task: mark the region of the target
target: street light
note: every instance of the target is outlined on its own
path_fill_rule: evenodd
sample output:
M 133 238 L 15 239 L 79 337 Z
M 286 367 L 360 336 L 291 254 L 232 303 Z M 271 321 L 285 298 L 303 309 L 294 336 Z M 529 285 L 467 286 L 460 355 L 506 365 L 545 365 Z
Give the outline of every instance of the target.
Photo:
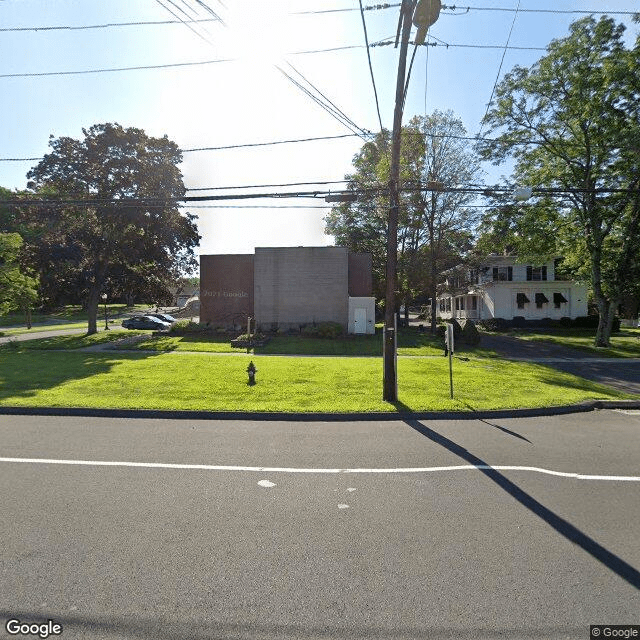
M 101 297 L 104 303 L 105 324 L 105 330 L 109 330 L 108 322 L 107 321 L 107 299 L 108 297 L 106 293 L 102 293 Z

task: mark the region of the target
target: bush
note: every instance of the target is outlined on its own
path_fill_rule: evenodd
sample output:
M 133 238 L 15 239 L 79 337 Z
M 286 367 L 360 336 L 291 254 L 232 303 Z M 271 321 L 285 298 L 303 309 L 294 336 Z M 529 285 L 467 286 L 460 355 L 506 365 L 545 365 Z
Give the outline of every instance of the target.
M 512 326 L 515 328 L 521 328 L 526 326 L 527 322 L 524 316 L 515 316 L 512 321 Z
M 340 323 L 334 322 L 324 322 L 317 325 L 313 325 L 307 326 L 302 329 L 302 335 L 309 337 L 328 338 L 336 338 L 342 336 L 344 333 L 344 329 Z
M 462 327 L 461 337 L 461 341 L 466 344 L 470 346 L 477 346 L 480 342 L 481 338 L 475 324 L 471 319 L 467 319 Z
M 509 330 L 510 326 L 510 322 L 503 318 L 491 318 L 479 322 L 478 324 L 488 331 L 500 332 L 504 332 Z
M 559 322 L 560 322 L 560 326 L 564 328 L 568 328 L 572 326 L 572 321 L 570 317 L 562 317 Z
M 182 336 L 192 334 L 200 334 L 208 332 L 212 329 L 208 323 L 196 323 L 190 320 L 178 320 L 170 327 L 169 332 L 171 335 Z
M 459 340 L 462 334 L 462 328 L 460 324 L 457 319 L 453 318 L 452 319 L 448 319 L 446 322 L 453 325 L 454 337 L 454 341 Z
M 599 320 L 599 315 L 590 315 L 578 317 L 573 320 L 573 326 L 577 328 L 597 328 Z
M 599 315 L 589 314 L 591 315 L 578 317 L 573 321 L 573 326 L 579 328 L 584 328 L 597 329 L 599 321 Z M 612 325 L 612 332 L 620 332 L 621 321 L 619 317 L 614 317 Z

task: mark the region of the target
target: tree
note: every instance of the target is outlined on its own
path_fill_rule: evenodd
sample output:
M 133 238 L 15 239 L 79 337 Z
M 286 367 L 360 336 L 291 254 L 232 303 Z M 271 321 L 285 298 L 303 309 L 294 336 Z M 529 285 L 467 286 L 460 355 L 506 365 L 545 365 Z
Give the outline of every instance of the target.
M 547 54 L 529 69 L 517 66 L 507 74 L 496 90 L 496 99 L 486 118 L 490 134 L 499 134 L 493 141 L 485 140 L 478 145 L 483 157 L 498 164 L 510 155 L 515 159 L 514 182 L 559 191 L 559 198 L 544 194 L 528 206 L 515 208 L 520 228 L 519 245 L 525 252 L 534 246 L 549 253 L 564 254 L 576 273 L 588 273 L 600 317 L 595 339 L 596 346 L 608 346 L 615 312 L 632 283 L 637 269 L 640 216 L 640 198 L 638 190 L 640 179 L 640 77 L 637 71 L 640 64 L 640 37 L 631 49 L 626 49 L 623 38 L 625 27 L 604 16 L 599 21 L 589 17 L 572 23 L 568 37 L 550 43 Z
M 430 298 L 435 302 L 438 275 L 443 270 L 460 262 L 461 257 L 470 247 L 477 212 L 470 205 L 474 195 L 451 190 L 478 181 L 480 174 L 478 158 L 463 139 L 467 133 L 460 120 L 451 112 L 436 111 L 427 117 L 414 117 L 402 130 L 401 153 L 401 187 L 398 229 L 398 301 L 404 302 L 406 314 L 411 301 Z M 389 207 L 387 191 L 381 187 L 389 180 L 389 133 L 384 131 L 377 135 L 375 142 L 366 143 L 354 159 L 355 172 L 347 176 L 349 189 L 359 193 L 357 201 L 336 206 L 326 219 L 326 232 L 335 235 L 337 243 L 355 250 L 372 252 L 375 289 L 376 297 L 384 296 L 384 281 L 386 252 L 386 221 Z M 435 314 L 432 314 L 432 330 L 435 331 Z
M 19 264 L 19 253 L 23 243 L 22 239 L 18 233 L 0 233 L 0 316 L 16 309 L 22 309 L 25 313 L 28 327 L 30 328 L 30 307 L 37 298 L 37 280 L 21 271 Z
M 77 287 L 86 294 L 89 334 L 97 332 L 97 315 L 100 296 L 108 287 L 117 287 L 117 278 L 126 273 L 147 281 L 171 282 L 183 272 L 190 272 L 196 265 L 193 252 L 199 241 L 194 215 L 180 213 L 177 202 L 184 196 L 185 191 L 178 165 L 182 160 L 180 149 L 165 136 L 161 138 L 148 137 L 143 130 L 108 123 L 93 126 L 83 131 L 84 140 L 76 140 L 68 137 L 50 138 L 51 151 L 26 176 L 32 181 L 29 186 L 33 191 L 59 194 L 60 203 L 36 210 L 40 221 L 48 230 L 42 237 L 52 241 L 62 253 L 65 271 L 68 275 L 67 287 Z

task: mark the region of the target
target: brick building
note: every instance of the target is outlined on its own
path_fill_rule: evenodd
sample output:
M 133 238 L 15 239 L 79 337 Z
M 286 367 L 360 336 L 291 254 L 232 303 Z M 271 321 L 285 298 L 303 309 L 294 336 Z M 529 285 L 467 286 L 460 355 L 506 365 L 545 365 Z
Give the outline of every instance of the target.
M 200 260 L 200 320 L 216 326 L 239 329 L 246 326 L 247 317 L 254 318 L 257 327 L 263 330 L 279 329 L 286 330 L 328 321 L 338 322 L 351 333 L 371 333 L 375 332 L 374 301 L 372 294 L 372 262 L 370 254 L 350 253 L 345 247 L 286 247 L 282 248 L 256 248 L 255 254 L 229 255 L 201 255 Z

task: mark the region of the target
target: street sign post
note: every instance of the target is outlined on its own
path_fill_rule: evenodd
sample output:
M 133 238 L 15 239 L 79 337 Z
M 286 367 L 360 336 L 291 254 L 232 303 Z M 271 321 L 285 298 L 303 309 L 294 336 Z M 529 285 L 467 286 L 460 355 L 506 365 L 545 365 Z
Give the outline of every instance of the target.
M 450 398 L 453 399 L 453 387 L 452 364 L 452 359 L 454 348 L 454 328 L 452 323 L 448 323 L 446 327 L 446 333 L 445 338 L 448 354 L 449 362 L 450 384 Z

